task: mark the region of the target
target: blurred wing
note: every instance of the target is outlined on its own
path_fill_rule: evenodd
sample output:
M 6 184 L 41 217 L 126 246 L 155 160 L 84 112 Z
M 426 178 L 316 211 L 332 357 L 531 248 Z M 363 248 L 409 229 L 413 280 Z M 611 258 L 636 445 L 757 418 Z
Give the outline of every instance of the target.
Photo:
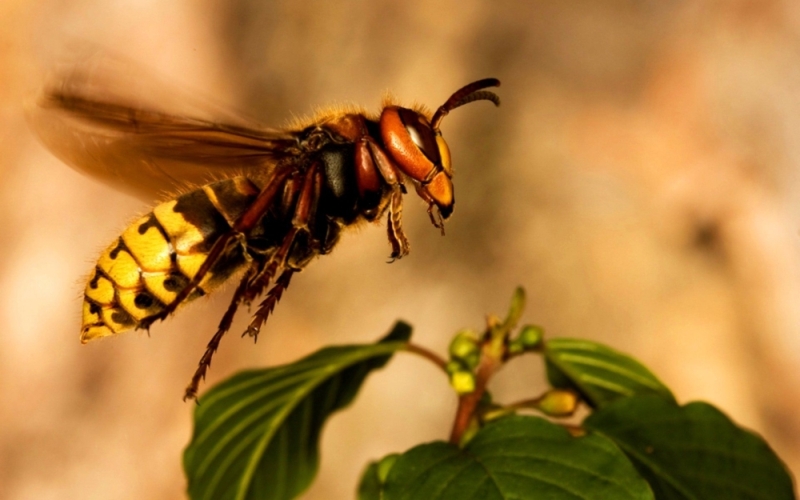
M 133 95 L 123 95 L 119 89 L 121 77 L 108 78 L 109 72 L 105 68 L 88 72 L 83 68 L 73 69 L 69 74 L 56 79 L 45 90 L 37 103 L 28 109 L 28 120 L 44 144 L 59 158 L 77 170 L 101 180 L 117 188 L 150 200 L 190 186 L 205 184 L 217 178 L 243 174 L 260 179 L 269 177 L 278 159 L 296 154 L 297 141 L 290 132 L 263 128 L 230 115 L 225 124 L 194 116 L 206 114 L 223 115 L 219 112 L 201 113 L 198 106 L 186 107 L 193 115 L 175 114 L 161 111 Z M 164 104 L 176 105 L 170 99 Z

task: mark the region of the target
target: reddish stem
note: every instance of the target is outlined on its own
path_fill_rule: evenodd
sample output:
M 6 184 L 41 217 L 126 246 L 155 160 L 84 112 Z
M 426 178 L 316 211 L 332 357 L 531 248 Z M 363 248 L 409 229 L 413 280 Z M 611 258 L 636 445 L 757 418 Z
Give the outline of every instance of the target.
M 489 343 L 484 343 L 481 361 L 476 371 L 475 388 L 473 392 L 463 395 L 459 399 L 459 404 L 450 437 L 450 443 L 458 445 L 469 426 L 476 412 L 477 407 L 485 392 L 488 381 L 494 373 L 502 364 L 496 357 L 487 352 Z
M 446 373 L 447 362 L 442 358 L 435 353 L 421 346 L 408 342 L 405 347 L 406 351 L 420 356 L 430 361 L 436 365 L 442 370 Z

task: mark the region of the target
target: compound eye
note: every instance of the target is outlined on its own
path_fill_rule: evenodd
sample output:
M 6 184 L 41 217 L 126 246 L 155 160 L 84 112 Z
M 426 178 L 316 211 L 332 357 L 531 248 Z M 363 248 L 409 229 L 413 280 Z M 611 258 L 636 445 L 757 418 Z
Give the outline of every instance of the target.
M 439 150 L 435 134 L 425 119 L 418 113 L 412 110 L 404 108 L 399 108 L 398 113 L 409 135 L 414 143 L 431 162 L 435 165 L 439 165 L 441 161 Z

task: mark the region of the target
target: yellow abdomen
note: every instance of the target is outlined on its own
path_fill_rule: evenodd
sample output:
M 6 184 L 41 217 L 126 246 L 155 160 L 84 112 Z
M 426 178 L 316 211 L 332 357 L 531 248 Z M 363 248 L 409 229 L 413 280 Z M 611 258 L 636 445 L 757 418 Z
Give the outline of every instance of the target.
M 81 335 L 81 343 L 140 327 L 144 319 L 159 313 L 176 298 L 194 276 L 205 261 L 213 244 L 223 234 L 231 230 L 232 225 L 254 200 L 260 189 L 245 177 L 237 177 L 210 184 L 155 207 L 153 211 L 130 225 L 117 240 L 103 252 L 85 289 Z M 237 244 L 222 256 L 187 299 L 191 300 L 212 290 L 242 267 L 245 262 L 244 248 Z

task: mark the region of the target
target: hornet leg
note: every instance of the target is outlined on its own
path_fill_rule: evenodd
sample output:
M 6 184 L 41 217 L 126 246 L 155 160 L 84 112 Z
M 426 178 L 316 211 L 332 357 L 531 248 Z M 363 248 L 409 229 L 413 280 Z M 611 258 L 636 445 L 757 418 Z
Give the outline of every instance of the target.
M 239 305 L 243 300 L 248 290 L 249 279 L 254 273 L 258 265 L 254 263 L 247 271 L 237 288 L 230 304 L 219 324 L 218 329 L 207 345 L 206 350 L 200 360 L 197 368 L 189 384 L 186 388 L 183 400 L 193 399 L 196 400 L 198 388 L 200 381 L 204 379 L 208 368 L 210 367 L 212 358 L 217 349 L 224 334 L 229 330 Z
M 388 238 L 392 248 L 392 252 L 390 256 L 391 262 L 408 254 L 410 249 L 409 242 L 402 229 L 402 195 L 406 193 L 406 188 L 402 181 L 402 175 L 380 147 L 367 135 L 363 135 L 357 146 L 356 162 L 358 163 L 359 171 L 372 171 L 377 170 L 392 190 L 391 194 L 387 227 Z
M 268 265 L 263 277 L 266 278 L 265 284 L 270 281 L 279 267 L 284 270 L 259 306 L 246 330 L 243 335 L 248 335 L 256 339 L 261 329 L 285 290 L 289 285 L 292 276 L 296 269 L 292 269 L 287 262 L 294 239 L 299 232 L 309 230 L 309 223 L 320 194 L 322 180 L 318 165 L 314 165 L 309 170 L 296 205 L 295 212 L 292 222 L 293 226 L 285 238 L 280 248 L 275 254 Z
M 143 326 L 148 327 L 157 320 L 166 318 L 198 286 L 220 258 L 233 245 L 241 244 L 245 233 L 253 229 L 269 208 L 283 184 L 291 174 L 291 169 L 285 168 L 276 174 L 262 190 L 254 202 L 239 218 L 230 232 L 224 234 L 213 245 L 206 260 L 191 281 L 165 309 L 159 314 L 147 319 Z M 196 398 L 199 384 L 204 378 L 222 338 L 229 329 L 239 305 L 254 296 L 252 290 L 254 278 L 263 273 L 263 261 L 253 260 L 237 288 L 229 306 L 219 324 L 217 331 L 207 345 L 206 349 L 190 382 L 185 391 L 184 400 Z

